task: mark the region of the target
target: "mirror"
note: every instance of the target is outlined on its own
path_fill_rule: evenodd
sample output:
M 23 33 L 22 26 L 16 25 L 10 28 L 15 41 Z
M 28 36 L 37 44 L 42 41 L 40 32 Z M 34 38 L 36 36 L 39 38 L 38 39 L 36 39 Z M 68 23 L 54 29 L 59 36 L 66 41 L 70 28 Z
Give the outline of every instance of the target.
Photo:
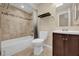
M 68 26 L 68 13 L 67 12 L 59 15 L 59 26 Z

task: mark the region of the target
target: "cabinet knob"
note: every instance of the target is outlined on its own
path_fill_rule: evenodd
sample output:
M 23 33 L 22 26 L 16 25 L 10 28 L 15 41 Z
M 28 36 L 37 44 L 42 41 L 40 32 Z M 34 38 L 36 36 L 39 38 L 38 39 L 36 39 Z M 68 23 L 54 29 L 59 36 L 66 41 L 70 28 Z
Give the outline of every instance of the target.
M 65 40 L 65 38 L 61 38 L 64 40 Z
M 67 38 L 63 38 L 63 40 L 69 40 Z
M 65 40 L 68 40 L 66 37 Z

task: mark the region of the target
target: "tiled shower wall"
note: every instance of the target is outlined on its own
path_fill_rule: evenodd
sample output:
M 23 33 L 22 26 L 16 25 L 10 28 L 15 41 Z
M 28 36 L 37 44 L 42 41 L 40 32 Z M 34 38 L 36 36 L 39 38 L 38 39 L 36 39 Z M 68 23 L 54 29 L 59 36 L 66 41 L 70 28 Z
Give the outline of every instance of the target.
M 30 35 L 32 31 L 32 18 L 31 17 L 32 15 L 25 12 L 14 7 L 9 5 L 8 8 L 4 7 L 1 7 L 0 5 L 0 39 L 1 41 L 5 40 L 19 37 L 26 36 Z

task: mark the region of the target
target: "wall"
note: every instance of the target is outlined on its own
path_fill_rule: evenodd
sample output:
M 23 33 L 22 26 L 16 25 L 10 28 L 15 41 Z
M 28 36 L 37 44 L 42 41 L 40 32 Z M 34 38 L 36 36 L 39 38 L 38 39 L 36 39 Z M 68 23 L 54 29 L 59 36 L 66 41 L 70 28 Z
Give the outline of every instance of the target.
M 56 28 L 56 30 L 62 30 L 62 29 L 65 29 L 65 28 L 69 30 L 75 31 L 76 30 L 76 31 L 79 31 L 79 20 L 77 19 L 78 20 L 74 19 L 75 18 L 73 13 L 74 13 L 74 9 L 76 8 L 72 5 L 72 3 L 67 4 L 67 3 L 57 8 L 56 9 L 57 16 L 59 14 L 63 13 L 64 12 L 68 11 L 68 8 L 70 12 L 70 21 L 69 24 L 70 24 L 69 26 L 64 26 L 64 27 L 63 26 L 59 26 L 59 24 L 58 24 L 58 27 Z M 59 18 L 57 17 L 57 18 Z M 59 22 L 58 23 L 59 23 Z
M 53 39 L 52 39 L 53 37 L 52 36 L 52 32 L 56 30 L 62 30 L 62 29 L 65 29 L 65 28 L 69 30 L 75 31 L 76 30 L 76 31 L 79 31 L 79 26 L 69 26 L 69 27 L 66 26 L 66 27 L 64 26 L 64 27 L 61 27 L 61 26 L 59 28 L 58 17 L 56 12 L 56 7 L 54 5 L 51 4 L 40 4 L 38 9 L 38 15 L 43 14 L 43 13 L 49 12 L 49 11 L 52 13 L 53 17 L 52 16 L 46 17 L 45 18 L 38 18 L 38 28 L 39 28 L 39 31 L 48 31 L 49 32 L 47 40 L 45 42 L 46 45 L 50 46 L 50 47 L 52 47 L 53 43 L 52 43 L 53 41 L 52 41 Z M 52 49 L 48 47 L 45 47 L 45 49 L 44 49 L 44 55 L 52 55 L 52 50 L 53 48 Z M 71 22 L 71 25 L 74 24 Z M 62 11 L 61 11 L 62 12 Z M 72 19 L 72 18 L 71 19 Z M 73 20 L 72 20 L 73 21 Z
M 79 3 L 77 4 L 75 5 L 77 5 L 76 10 L 76 17 L 78 17 L 78 18 L 77 18 L 73 20 L 73 25 L 75 26 L 79 26 L 79 8 Z
M 1 16 L 0 21 L 0 26 L 1 24 L 0 29 L 1 35 L 0 36 L 1 36 L 0 40 L 2 41 L 5 40 L 19 37 L 26 36 L 30 35 L 32 31 L 32 20 L 29 20 L 33 18 L 31 18 L 31 14 L 29 14 L 26 12 L 24 12 L 14 7 L 9 5 L 9 7 L 8 8 L 4 7 L 5 8 L 1 7 L 0 8 L 0 18 Z M 5 3 L 5 5 L 6 5 L 6 4 Z M 1 13 L 2 12 L 4 13 Z M 7 14 L 8 14 L 8 15 L 7 16 Z
M 50 16 L 43 18 L 38 18 L 38 27 L 39 31 L 48 31 L 48 37 L 46 41 L 45 40 L 45 44 L 51 46 L 52 48 L 52 31 L 55 30 L 55 29 L 57 26 L 58 25 L 56 17 L 56 10 L 55 5 L 54 5 L 50 3 L 46 3 L 44 4 L 40 4 L 38 10 L 38 15 L 48 12 L 51 12 L 52 16 Z M 52 50 L 51 52 L 52 49 L 45 47 L 45 50 L 44 50 L 46 54 L 44 55 L 52 55 Z M 48 52 L 48 50 L 49 50 L 49 51 Z M 47 52 L 46 53 L 46 51 L 47 51 Z

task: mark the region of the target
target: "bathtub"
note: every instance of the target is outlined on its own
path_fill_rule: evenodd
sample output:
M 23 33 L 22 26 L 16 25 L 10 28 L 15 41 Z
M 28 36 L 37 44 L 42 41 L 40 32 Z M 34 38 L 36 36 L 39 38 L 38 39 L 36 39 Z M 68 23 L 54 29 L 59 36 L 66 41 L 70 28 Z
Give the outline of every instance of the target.
M 33 36 L 27 36 L 18 38 L 7 40 L 1 42 L 1 55 L 4 56 L 11 56 L 29 47 L 33 45 L 32 44 Z M 39 38 L 42 39 L 46 39 L 48 35 L 48 32 L 46 31 L 40 31 L 39 34 Z
M 4 56 L 11 56 L 27 48 L 32 45 L 33 36 L 26 36 L 24 37 L 17 38 L 13 39 L 7 40 L 1 42 L 1 55 Z

